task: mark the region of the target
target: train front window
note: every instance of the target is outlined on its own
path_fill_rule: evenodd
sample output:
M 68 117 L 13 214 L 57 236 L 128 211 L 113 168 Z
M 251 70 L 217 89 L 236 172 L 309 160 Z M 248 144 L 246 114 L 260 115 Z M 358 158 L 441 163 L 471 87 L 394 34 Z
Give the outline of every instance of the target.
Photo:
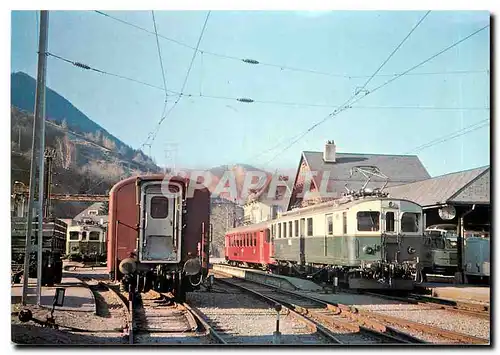
M 406 212 L 402 214 L 401 221 L 401 231 L 404 232 L 414 233 L 419 231 L 420 217 L 421 213 Z
M 99 241 L 100 237 L 100 233 L 97 231 L 93 231 L 89 233 L 89 241 Z
M 155 196 L 151 198 L 151 205 L 150 210 L 151 218 L 158 219 L 163 219 L 167 217 L 168 215 L 168 198 L 167 198 L 163 196 Z
M 373 231 L 371 232 L 379 231 L 380 227 L 380 212 L 368 211 L 362 211 L 357 213 L 357 227 L 358 231 Z
M 394 212 L 387 212 L 385 218 L 386 223 L 385 226 L 387 232 L 394 232 L 395 230 L 395 219 Z
M 72 240 L 79 240 L 79 232 L 70 232 L 69 239 Z

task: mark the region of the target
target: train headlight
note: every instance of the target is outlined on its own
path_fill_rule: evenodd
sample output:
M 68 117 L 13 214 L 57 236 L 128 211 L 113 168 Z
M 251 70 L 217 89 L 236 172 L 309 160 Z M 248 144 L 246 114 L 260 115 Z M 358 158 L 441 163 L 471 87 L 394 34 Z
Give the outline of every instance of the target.
M 374 249 L 372 247 L 368 246 L 364 246 L 363 249 L 364 253 L 367 254 L 374 254 Z
M 133 258 L 126 258 L 120 262 L 119 267 L 120 272 L 125 275 L 134 273 L 136 271 L 137 267 L 136 260 Z
M 408 254 L 414 254 L 416 251 L 416 249 L 410 246 L 407 250 Z

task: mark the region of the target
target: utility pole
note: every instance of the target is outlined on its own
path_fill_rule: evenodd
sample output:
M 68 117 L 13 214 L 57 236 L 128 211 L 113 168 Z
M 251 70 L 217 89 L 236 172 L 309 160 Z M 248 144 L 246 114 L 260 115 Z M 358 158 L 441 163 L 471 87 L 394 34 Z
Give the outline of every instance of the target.
M 45 98 L 46 56 L 48 36 L 48 11 L 40 11 L 40 28 L 38 58 L 37 81 L 34 114 L 34 119 L 31 162 L 30 173 L 29 196 L 29 207 L 27 219 L 26 246 L 24 265 L 24 272 L 22 302 L 25 306 L 27 299 L 27 293 L 29 273 L 29 264 L 31 249 L 31 242 L 34 204 L 35 182 L 36 138 L 38 135 L 39 143 L 38 155 L 39 169 L 38 214 L 38 251 L 37 288 L 37 304 L 40 305 L 41 299 L 42 256 L 43 232 L 43 189 L 45 133 Z

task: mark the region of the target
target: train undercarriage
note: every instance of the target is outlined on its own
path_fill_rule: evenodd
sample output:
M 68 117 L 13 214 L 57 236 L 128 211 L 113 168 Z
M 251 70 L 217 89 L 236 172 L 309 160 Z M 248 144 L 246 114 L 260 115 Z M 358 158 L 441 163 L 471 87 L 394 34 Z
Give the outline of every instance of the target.
M 405 290 L 412 290 L 417 282 L 423 282 L 426 276 L 417 264 L 408 262 L 396 263 L 382 262 L 378 261 L 357 266 L 331 265 L 310 263 L 312 264 L 300 265 L 296 262 L 284 261 L 279 261 L 275 264 L 255 264 L 237 261 L 227 260 L 228 265 L 258 269 L 279 275 L 297 277 L 308 279 L 321 284 L 342 286 L 351 289 L 378 290 L 382 289 Z

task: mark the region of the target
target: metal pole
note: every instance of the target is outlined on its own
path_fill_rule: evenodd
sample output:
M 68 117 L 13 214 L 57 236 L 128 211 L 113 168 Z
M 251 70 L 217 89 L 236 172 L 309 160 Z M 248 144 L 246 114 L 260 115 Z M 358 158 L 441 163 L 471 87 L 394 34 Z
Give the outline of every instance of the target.
M 46 59 L 45 55 L 47 34 L 46 30 L 43 29 L 47 27 L 47 21 L 48 15 L 45 11 L 41 11 L 40 35 L 39 40 L 39 56 L 38 67 L 37 88 L 35 102 L 33 129 L 32 146 L 30 170 L 29 196 L 26 226 L 25 259 L 24 260 L 23 284 L 22 299 L 22 304 L 26 306 L 27 300 L 27 295 L 29 272 L 29 265 L 31 249 L 31 242 L 34 204 L 36 164 L 35 166 L 36 146 L 36 140 L 40 114 L 39 110 L 40 102 L 40 92 L 42 88 L 40 81 L 42 77 L 44 78 Z M 39 152 L 43 160 L 43 150 Z M 43 88 L 45 87 L 44 79 L 43 81 Z
M 37 305 L 41 304 L 42 260 L 43 236 L 43 217 L 44 163 L 45 139 L 45 87 L 47 56 L 46 56 L 48 37 L 48 11 L 41 11 L 40 14 L 41 19 L 40 24 L 39 54 L 38 63 L 37 83 L 35 103 L 35 117 L 39 122 L 39 171 L 38 223 L 38 231 L 37 286 Z

